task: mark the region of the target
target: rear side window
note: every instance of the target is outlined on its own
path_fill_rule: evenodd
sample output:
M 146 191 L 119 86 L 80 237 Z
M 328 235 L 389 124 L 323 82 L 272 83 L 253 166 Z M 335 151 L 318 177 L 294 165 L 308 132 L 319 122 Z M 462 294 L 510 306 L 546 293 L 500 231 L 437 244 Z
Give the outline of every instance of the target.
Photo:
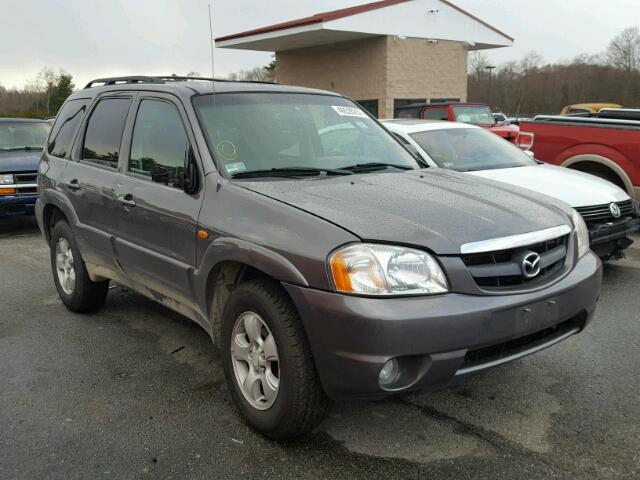
M 418 118 L 420 108 L 418 107 L 413 107 L 409 108 L 404 108 L 397 110 L 396 111 L 395 118 Z
M 68 158 L 77 129 L 84 117 L 90 101 L 89 99 L 69 100 L 62 108 L 58 115 L 50 136 L 49 144 L 47 150 L 50 155 L 61 158 Z
M 117 168 L 121 141 L 125 123 L 131 100 L 127 98 L 108 98 L 100 101 L 92 113 L 87 126 L 82 153 L 82 160 L 110 167 Z
M 428 108 L 423 113 L 423 119 L 442 120 L 448 120 L 448 111 L 444 108 Z
M 149 177 L 152 181 L 179 188 L 183 187 L 185 157 L 187 152 L 188 141 L 179 112 L 174 105 L 164 101 L 156 100 L 142 100 L 137 115 L 134 127 L 128 171 Z

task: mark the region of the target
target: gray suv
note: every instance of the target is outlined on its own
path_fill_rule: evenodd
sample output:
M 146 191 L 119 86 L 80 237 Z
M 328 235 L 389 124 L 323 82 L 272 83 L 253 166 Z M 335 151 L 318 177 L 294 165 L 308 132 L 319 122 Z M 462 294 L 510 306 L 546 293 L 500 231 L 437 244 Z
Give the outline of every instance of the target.
M 241 414 L 253 428 L 280 440 L 307 432 L 322 420 L 332 399 L 374 399 L 400 392 L 439 388 L 477 372 L 536 352 L 581 331 L 592 317 L 601 286 L 601 262 L 589 249 L 589 237 L 581 217 L 563 203 L 499 183 L 449 171 L 425 169 L 418 159 L 354 102 L 329 92 L 269 84 L 229 82 L 171 77 L 125 77 L 96 80 L 69 97 L 56 118 L 39 166 L 37 218 L 50 250 L 54 282 L 61 300 L 72 312 L 89 312 L 104 305 L 110 279 L 139 292 L 198 322 L 219 346 L 229 390 Z

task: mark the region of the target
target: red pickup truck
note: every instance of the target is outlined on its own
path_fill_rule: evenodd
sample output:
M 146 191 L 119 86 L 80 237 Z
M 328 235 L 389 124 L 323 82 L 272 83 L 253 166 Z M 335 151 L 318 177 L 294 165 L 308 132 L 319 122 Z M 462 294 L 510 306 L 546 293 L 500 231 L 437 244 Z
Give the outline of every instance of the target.
M 604 178 L 621 187 L 633 198 L 640 200 L 640 110 L 626 109 L 608 109 L 594 114 L 583 116 L 537 116 L 532 121 L 520 121 L 520 128 L 523 135 L 527 133 L 533 134 L 533 150 L 536 158 L 544 162 L 568 167 L 589 173 Z
M 516 125 L 506 124 L 496 122 L 489 106 L 481 103 L 469 103 L 452 102 L 448 103 L 415 103 L 395 109 L 394 118 L 412 118 L 441 120 L 459 122 L 473 124 L 489 130 L 501 137 L 506 139 L 512 143 L 516 143 L 520 128 Z

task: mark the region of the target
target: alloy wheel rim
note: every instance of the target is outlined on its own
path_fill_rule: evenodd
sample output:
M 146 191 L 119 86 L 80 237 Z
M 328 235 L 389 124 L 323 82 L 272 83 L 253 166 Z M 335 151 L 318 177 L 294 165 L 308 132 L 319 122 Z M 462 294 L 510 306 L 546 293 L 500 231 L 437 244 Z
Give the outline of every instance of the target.
M 280 380 L 279 357 L 275 339 L 263 319 L 256 312 L 245 312 L 236 319 L 231 338 L 231 356 L 235 380 L 245 399 L 255 408 L 259 410 L 267 410 L 273 405 L 278 395 Z
M 59 283 L 65 294 L 72 295 L 75 288 L 75 273 L 73 253 L 68 242 L 65 238 L 59 238 L 56 244 L 55 255 L 56 270 Z

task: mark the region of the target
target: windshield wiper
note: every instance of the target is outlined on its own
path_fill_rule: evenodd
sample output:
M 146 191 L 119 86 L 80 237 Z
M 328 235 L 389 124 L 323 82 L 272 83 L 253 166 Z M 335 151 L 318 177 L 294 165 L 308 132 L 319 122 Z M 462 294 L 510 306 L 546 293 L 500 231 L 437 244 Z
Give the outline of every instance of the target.
M 235 173 L 230 176 L 233 178 L 251 178 L 272 176 L 275 177 L 292 177 L 307 176 L 330 175 L 352 175 L 353 172 L 343 169 L 335 169 L 308 167 L 279 167 L 281 168 L 259 169 Z
M 39 146 L 33 147 L 35 146 L 17 146 L 15 147 L 5 147 L 1 149 L 4 151 L 14 151 L 23 150 L 27 151 L 36 150 L 41 150 L 45 147 L 42 146 L 38 147 Z
M 347 170 L 355 173 L 360 172 L 383 170 L 389 168 L 394 168 L 404 170 L 413 170 L 414 168 L 410 166 L 379 162 L 370 162 L 368 163 L 362 163 L 349 166 L 345 167 L 342 167 L 342 170 Z

